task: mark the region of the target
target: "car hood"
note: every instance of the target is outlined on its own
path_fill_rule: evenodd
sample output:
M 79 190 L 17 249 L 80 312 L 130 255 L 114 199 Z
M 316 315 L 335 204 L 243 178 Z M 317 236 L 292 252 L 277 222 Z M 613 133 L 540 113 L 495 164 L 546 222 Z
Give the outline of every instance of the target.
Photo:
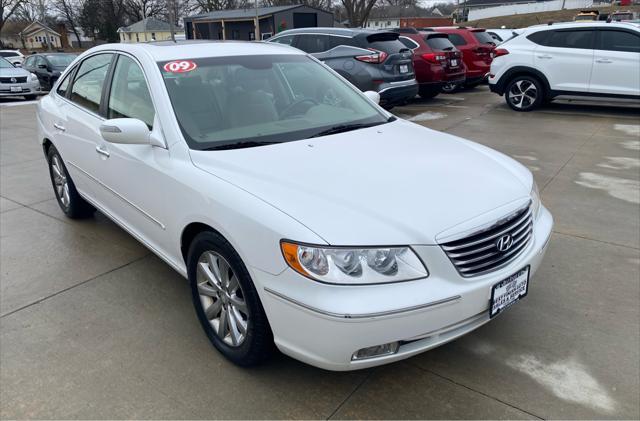
M 328 243 L 334 245 L 376 245 L 435 244 L 439 233 L 451 234 L 451 229 L 500 207 L 529 196 L 532 180 L 531 173 L 514 160 L 483 146 L 402 120 L 387 124 L 330 136 L 253 148 L 213 151 L 190 151 L 193 163 L 201 169 L 225 180 L 271 204 L 302 223 Z
M 0 77 L 20 77 L 29 76 L 30 74 L 31 73 L 26 70 L 21 68 L 17 68 L 13 67 L 15 68 L 1 68 L 0 71 Z

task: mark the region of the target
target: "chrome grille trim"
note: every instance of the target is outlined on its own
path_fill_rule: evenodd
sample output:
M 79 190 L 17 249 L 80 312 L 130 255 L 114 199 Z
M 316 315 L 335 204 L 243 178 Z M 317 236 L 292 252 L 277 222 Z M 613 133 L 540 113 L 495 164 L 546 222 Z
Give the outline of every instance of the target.
M 530 202 L 527 206 L 500 220 L 495 224 L 488 228 L 470 235 L 461 239 L 440 244 L 443 249 L 462 277 L 470 277 L 482 275 L 496 270 L 508 264 L 525 250 L 533 235 L 533 217 Z M 510 235 L 512 239 L 512 244 L 509 249 L 503 252 L 498 249 L 496 244 L 499 239 L 506 235 Z

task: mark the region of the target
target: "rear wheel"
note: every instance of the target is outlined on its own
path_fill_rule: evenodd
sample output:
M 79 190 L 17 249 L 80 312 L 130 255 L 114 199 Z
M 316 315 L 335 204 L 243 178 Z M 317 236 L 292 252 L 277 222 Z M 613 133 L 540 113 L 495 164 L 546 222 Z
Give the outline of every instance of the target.
M 62 159 L 55 146 L 51 145 L 48 150 L 47 157 L 51 181 L 57 201 L 61 209 L 69 218 L 76 219 L 90 217 L 94 213 L 96 209 L 79 195 L 73 181 L 69 175 Z
M 454 93 L 458 91 L 460 86 L 456 83 L 450 82 L 446 82 L 441 88 L 441 92 L 449 94 Z
M 507 85 L 505 92 L 505 99 L 507 103 L 514 111 L 525 112 L 531 111 L 537 108 L 543 103 L 545 95 L 541 83 L 534 77 L 527 75 L 521 75 L 513 78 Z
M 190 247 L 188 257 L 188 275 L 192 291 L 192 298 L 199 321 L 212 344 L 227 358 L 236 364 L 243 366 L 256 365 L 270 356 L 273 349 L 273 336 L 257 292 L 246 268 L 240 257 L 230 244 L 221 235 L 208 231 L 197 234 Z

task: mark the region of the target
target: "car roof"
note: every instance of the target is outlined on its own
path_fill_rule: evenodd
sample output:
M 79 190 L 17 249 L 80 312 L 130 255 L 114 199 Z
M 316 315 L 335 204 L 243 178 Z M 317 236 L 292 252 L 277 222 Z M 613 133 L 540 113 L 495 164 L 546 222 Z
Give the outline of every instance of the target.
M 220 41 L 198 40 L 188 40 L 186 41 L 165 41 L 145 43 L 135 43 L 129 44 L 125 43 L 107 44 L 92 48 L 87 52 L 108 51 L 120 51 L 129 53 L 136 56 L 145 55 L 156 61 L 164 61 L 193 58 L 238 56 L 251 55 L 269 55 L 292 54 L 304 55 L 304 52 L 283 44 L 246 41 Z
M 366 35 L 373 34 L 378 34 L 385 31 L 383 30 L 378 30 L 362 28 L 347 28 L 325 27 L 310 27 L 306 28 L 301 28 L 286 30 L 277 34 L 278 37 L 282 36 L 302 33 L 313 34 L 323 34 L 353 37 L 364 34 Z M 386 31 L 390 33 L 395 31 Z
M 526 29 L 539 30 L 547 28 L 550 29 L 581 28 L 595 27 L 602 28 L 616 27 L 621 28 L 632 28 L 637 30 L 640 29 L 640 25 L 630 22 L 612 22 L 600 21 L 578 22 L 572 21 L 574 22 L 564 22 L 547 24 L 533 25 Z

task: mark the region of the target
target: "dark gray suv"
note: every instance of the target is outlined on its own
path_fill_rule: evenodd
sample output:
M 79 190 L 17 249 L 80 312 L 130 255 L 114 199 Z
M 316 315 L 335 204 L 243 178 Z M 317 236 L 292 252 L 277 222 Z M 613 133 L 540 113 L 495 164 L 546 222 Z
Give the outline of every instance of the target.
M 283 31 L 267 41 L 289 45 L 311 54 L 322 61 L 362 91 L 377 91 L 380 96 L 380 104 L 387 108 L 406 102 L 417 94 L 419 87 L 416 81 L 412 61 L 412 51 L 398 40 L 399 34 L 391 32 L 375 31 L 363 29 L 329 28 L 303 28 Z

